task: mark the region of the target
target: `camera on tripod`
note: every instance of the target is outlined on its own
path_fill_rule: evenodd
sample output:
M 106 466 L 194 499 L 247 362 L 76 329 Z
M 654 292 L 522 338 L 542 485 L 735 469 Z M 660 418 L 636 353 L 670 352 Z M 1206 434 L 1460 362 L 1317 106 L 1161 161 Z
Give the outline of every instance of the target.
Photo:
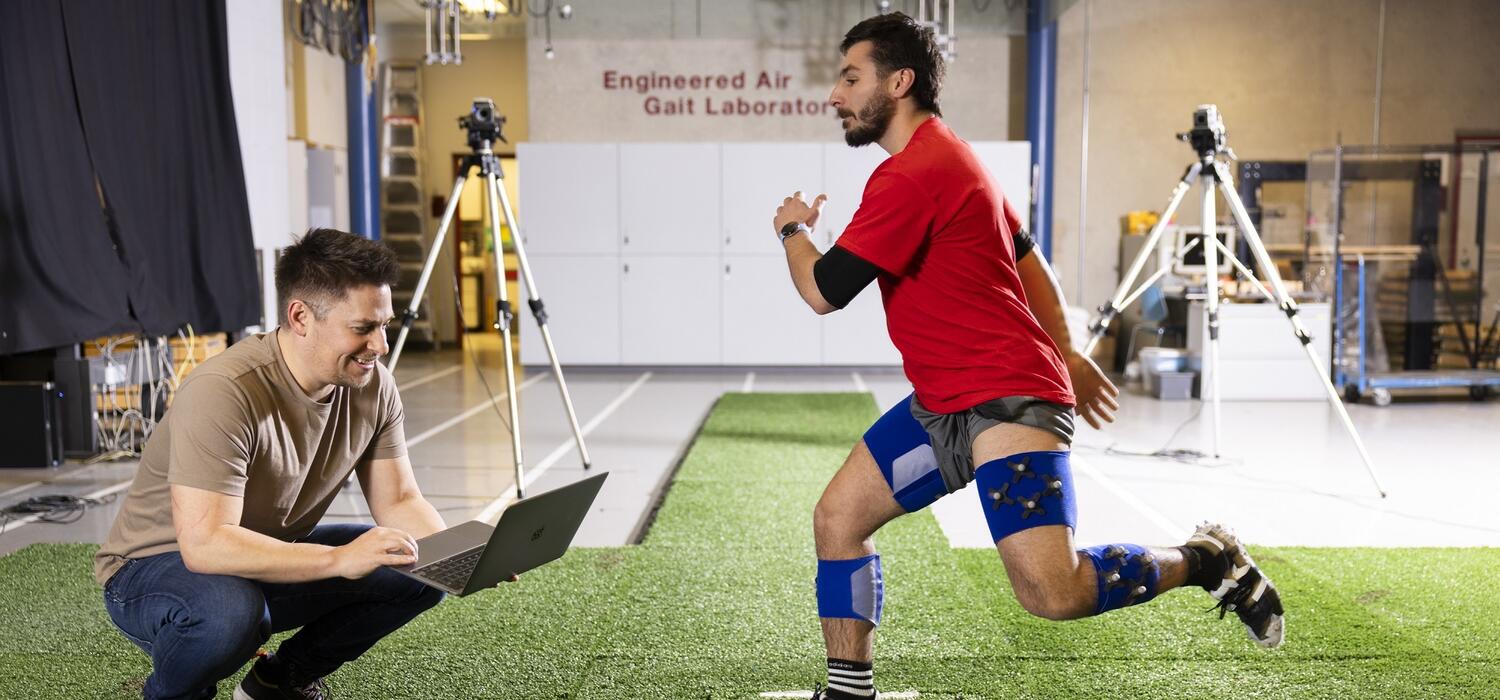
M 459 118 L 459 127 L 468 131 L 468 146 L 476 150 L 487 143 L 498 141 L 505 142 L 501 130 L 506 119 L 499 114 L 492 99 L 484 97 L 474 98 L 470 113 Z
M 1198 105 L 1193 116 L 1193 127 L 1190 131 L 1177 134 L 1179 140 L 1189 142 L 1201 158 L 1208 158 L 1227 150 L 1225 145 L 1226 135 L 1222 118 L 1216 106 L 1212 104 Z

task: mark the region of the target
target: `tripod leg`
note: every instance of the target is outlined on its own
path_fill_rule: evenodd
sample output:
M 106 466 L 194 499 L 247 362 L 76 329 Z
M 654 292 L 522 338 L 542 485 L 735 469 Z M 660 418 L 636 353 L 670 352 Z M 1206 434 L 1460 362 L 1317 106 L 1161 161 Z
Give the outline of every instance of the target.
M 468 174 L 468 166 L 464 166 L 464 171 L 457 176 L 438 229 L 430 247 L 423 269 L 409 305 L 402 315 L 401 327 L 395 344 L 391 349 L 387 367 L 391 372 L 395 370 L 411 327 L 418 316 L 418 312 L 437 259 L 440 255 L 445 238 L 454 218 L 456 207 Z
M 1311 347 L 1312 340 L 1299 319 L 1297 306 L 1290 296 L 1244 207 L 1221 164 L 1215 164 L 1219 171 L 1219 185 L 1259 267 L 1263 270 L 1281 308 L 1288 318 L 1298 339 L 1324 386 L 1330 403 L 1341 420 L 1363 462 L 1369 476 L 1382 498 L 1387 495 L 1378 477 L 1373 463 L 1341 399 L 1329 378 L 1329 374 Z
M 1201 163 L 1193 163 L 1170 195 L 1169 203 L 1134 260 L 1111 299 L 1099 308 L 1101 316 L 1090 325 L 1090 337 L 1084 350 L 1084 355 L 1091 355 L 1112 322 L 1128 303 L 1125 298 L 1131 295 L 1131 288 L 1147 261 L 1158 246 L 1165 229 L 1202 167 Z
M 566 413 L 577 444 L 584 469 L 590 469 L 591 462 L 575 410 L 547 323 L 548 318 L 543 301 L 537 288 L 507 194 L 503 185 L 496 185 L 501 209 L 510 228 L 530 308 L 541 333 L 561 395 Z M 504 173 L 496 173 L 502 178 Z
M 514 461 L 517 498 L 525 498 L 525 487 L 517 391 L 511 332 L 511 322 L 514 316 L 508 296 L 503 247 L 501 243 L 501 218 L 497 198 L 498 182 L 494 172 L 490 171 L 485 176 L 487 187 L 486 198 L 493 239 L 493 252 L 497 278 L 498 296 L 496 326 L 501 335 L 507 397 Z
M 1216 226 L 1216 193 L 1213 174 L 1204 174 L 1203 179 L 1204 190 L 1202 208 L 1202 245 L 1205 263 L 1206 327 L 1208 334 L 1208 356 L 1204 364 L 1205 377 L 1208 381 L 1212 406 L 1213 456 L 1217 459 L 1220 455 L 1221 421 L 1221 404 L 1219 366 L 1219 298 L 1218 247 L 1212 243 L 1217 241 Z

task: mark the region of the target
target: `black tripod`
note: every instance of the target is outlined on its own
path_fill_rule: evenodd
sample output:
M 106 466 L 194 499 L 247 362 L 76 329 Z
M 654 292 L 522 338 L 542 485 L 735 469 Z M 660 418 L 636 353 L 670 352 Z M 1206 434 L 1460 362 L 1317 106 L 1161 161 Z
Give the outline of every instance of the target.
M 488 98 L 476 98 L 470 114 L 459 119 L 460 127 L 467 130 L 469 146 L 473 152 L 464 159 L 408 308 L 403 311 L 401 329 L 389 356 L 388 369 L 394 371 L 438 257 L 453 220 L 460 195 L 472 169 L 477 167 L 486 184 L 486 207 L 494 239 L 493 253 L 498 280 L 498 296 L 495 327 L 502 339 L 508 408 L 515 467 L 517 498 L 525 498 L 525 487 L 514 361 L 512 350 L 511 325 L 514 315 L 508 296 L 503 250 L 500 243 L 501 213 L 511 232 L 517 231 L 514 215 L 505 189 L 500 182 L 504 175 L 491 147 L 495 141 L 505 141 L 500 131 L 505 118 L 497 113 L 493 101 Z M 567 415 L 585 470 L 592 466 L 547 323 L 548 317 L 532 274 L 521 237 L 513 234 L 513 240 L 531 311 L 539 327 L 562 397 Z

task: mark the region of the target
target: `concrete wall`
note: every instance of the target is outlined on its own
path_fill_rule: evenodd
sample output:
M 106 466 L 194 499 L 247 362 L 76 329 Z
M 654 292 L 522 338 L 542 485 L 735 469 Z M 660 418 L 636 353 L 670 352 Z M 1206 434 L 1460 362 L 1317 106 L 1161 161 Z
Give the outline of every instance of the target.
M 695 0 L 655 0 L 627 3 L 604 0 L 573 1 L 574 20 L 552 20 L 553 60 L 546 59 L 542 22 L 531 20 L 528 46 L 531 137 L 539 141 L 832 141 L 841 137 L 832 113 L 824 108 L 838 68 L 840 39 L 851 26 L 874 12 L 872 3 L 861 0 L 749 0 L 742 2 L 699 2 Z M 1024 4 L 998 1 L 978 12 L 974 3 L 958 2 L 957 60 L 951 64 L 941 100 L 949 124 L 969 140 L 1008 140 L 1024 133 L 1024 118 L 1011 108 L 1025 101 L 1024 54 L 1013 34 L 1024 31 Z M 646 92 L 606 88 L 607 72 L 619 77 L 645 74 L 743 76 L 744 85 L 698 89 L 657 88 Z M 774 107 L 766 114 L 738 114 L 740 102 Z M 896 0 L 891 7 L 915 12 L 915 3 Z
M 1230 144 L 1242 160 L 1305 159 L 1311 151 L 1330 148 L 1341 134 L 1345 144 L 1451 143 L 1457 129 L 1500 129 L 1500 4 L 1489 0 L 1260 0 L 1254 3 L 1225 0 L 1079 0 L 1059 19 L 1054 225 L 1054 262 L 1071 302 L 1091 307 L 1104 300 L 1117 283 L 1119 217 L 1131 209 L 1161 210 L 1194 153 L 1172 136 L 1190 127 L 1193 110 L 1199 103 L 1216 103 L 1225 116 Z M 1080 221 L 1085 46 L 1088 53 L 1089 108 L 1085 221 Z M 1201 193 L 1195 189 L 1178 213 L 1179 222 L 1198 223 Z M 1379 34 L 1383 7 L 1385 27 L 1383 49 Z

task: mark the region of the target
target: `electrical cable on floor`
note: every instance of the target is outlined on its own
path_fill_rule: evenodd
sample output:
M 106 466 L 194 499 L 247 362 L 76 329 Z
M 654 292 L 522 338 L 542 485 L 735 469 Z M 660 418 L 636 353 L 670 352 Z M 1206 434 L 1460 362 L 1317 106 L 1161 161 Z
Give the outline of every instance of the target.
M 64 524 L 75 523 L 82 519 L 88 508 L 104 505 L 113 502 L 117 496 L 113 493 L 101 499 L 56 494 L 33 497 L 14 505 L 0 509 L 0 535 L 3 535 L 9 523 L 16 520 L 33 517 L 40 522 Z
M 1183 430 L 1190 424 L 1197 420 L 1202 413 L 1204 406 L 1201 402 L 1196 411 L 1179 425 L 1159 448 L 1148 452 L 1119 449 L 1116 442 L 1104 447 L 1078 445 L 1079 449 L 1099 451 L 1106 455 L 1160 459 L 1167 459 L 1181 463 L 1208 468 L 1218 468 L 1240 464 L 1240 459 L 1215 458 L 1200 450 L 1185 448 L 1168 448 Z

